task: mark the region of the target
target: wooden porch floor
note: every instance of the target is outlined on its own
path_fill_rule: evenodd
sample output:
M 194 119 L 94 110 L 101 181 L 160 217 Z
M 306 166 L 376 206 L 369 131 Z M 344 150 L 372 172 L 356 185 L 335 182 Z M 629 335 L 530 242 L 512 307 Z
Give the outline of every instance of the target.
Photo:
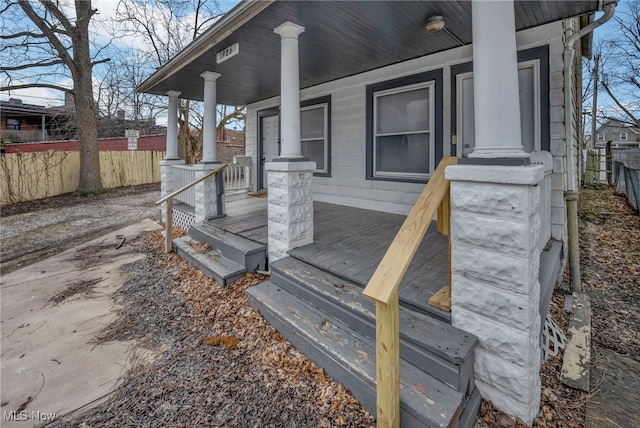
M 318 202 L 314 202 L 314 243 L 290 251 L 291 256 L 316 266 L 335 275 L 365 287 L 405 219 L 405 216 L 343 206 Z M 434 315 L 445 320 L 450 320 L 450 314 L 430 306 L 427 302 L 432 295 L 447 283 L 449 266 L 448 251 L 448 239 L 439 233 L 434 222 L 429 229 L 413 260 L 400 287 L 400 298 L 404 306 Z M 228 232 L 234 233 L 263 244 L 267 244 L 267 199 L 248 196 L 244 194 L 228 198 L 226 204 L 227 217 L 208 222 Z

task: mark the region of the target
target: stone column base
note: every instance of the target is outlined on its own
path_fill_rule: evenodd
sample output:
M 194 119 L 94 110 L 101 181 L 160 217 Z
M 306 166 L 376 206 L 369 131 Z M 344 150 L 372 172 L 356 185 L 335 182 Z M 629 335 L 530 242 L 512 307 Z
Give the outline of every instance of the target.
M 313 242 L 314 227 L 313 222 L 313 202 L 312 181 L 313 173 L 316 168 L 315 162 L 302 161 L 304 162 L 270 162 L 265 165 L 267 171 L 268 183 L 268 241 L 269 261 L 272 262 L 287 256 L 288 250 Z
M 165 197 L 177 189 L 173 189 L 173 172 L 172 165 L 184 165 L 185 161 L 180 159 L 172 160 L 168 160 L 166 159 L 159 162 L 160 166 L 161 180 L 161 198 Z M 165 223 L 166 219 L 166 207 L 164 203 L 160 207 L 160 218 L 162 223 Z
M 479 337 L 479 344 L 475 351 L 475 382 L 483 397 L 490 400 L 500 409 L 531 424 L 539 409 L 541 386 L 539 373 L 541 361 L 539 301 L 540 287 L 538 276 L 541 250 L 540 185 L 544 178 L 544 169 L 541 165 L 521 166 L 498 166 L 458 165 L 448 167 L 444 173 L 451 185 L 452 317 L 452 324 Z
M 221 217 L 225 215 L 225 206 L 224 187 L 222 179 L 222 173 L 215 176 L 211 177 L 204 181 L 195 185 L 195 222 L 198 223 L 211 219 Z M 222 164 L 218 162 L 209 164 L 200 164 L 192 165 L 195 171 L 195 179 L 199 179 L 215 169 L 219 168 Z

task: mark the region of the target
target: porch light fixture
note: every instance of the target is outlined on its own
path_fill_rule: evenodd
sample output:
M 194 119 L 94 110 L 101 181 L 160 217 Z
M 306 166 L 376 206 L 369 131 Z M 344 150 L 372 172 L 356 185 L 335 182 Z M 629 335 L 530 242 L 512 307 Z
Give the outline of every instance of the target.
M 426 30 L 432 33 L 435 33 L 440 31 L 444 29 L 445 25 L 444 19 L 442 15 L 433 15 L 427 19 L 425 26 Z

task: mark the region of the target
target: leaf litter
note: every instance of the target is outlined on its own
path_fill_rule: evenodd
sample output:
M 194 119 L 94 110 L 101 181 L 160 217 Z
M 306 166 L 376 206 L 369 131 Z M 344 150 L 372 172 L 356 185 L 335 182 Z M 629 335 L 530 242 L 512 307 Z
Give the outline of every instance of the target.
M 80 414 L 73 414 L 60 419 L 51 426 L 119 427 L 124 426 L 161 427 L 167 426 L 258 427 L 374 427 L 375 421 L 342 385 L 331 380 L 324 372 L 290 344 L 253 309 L 248 306 L 245 290 L 266 280 L 269 276 L 253 273 L 245 276 L 230 287 L 222 288 L 196 268 L 173 254 L 164 254 L 164 239 L 159 232 L 152 232 L 132 244 L 147 258 L 123 267 L 129 274 L 128 280 L 115 295 L 118 310 L 116 319 L 95 338 L 96 345 L 116 340 L 136 340 L 139 348 L 158 350 L 158 356 L 149 362 L 135 364 L 123 377 L 115 391 L 102 403 Z

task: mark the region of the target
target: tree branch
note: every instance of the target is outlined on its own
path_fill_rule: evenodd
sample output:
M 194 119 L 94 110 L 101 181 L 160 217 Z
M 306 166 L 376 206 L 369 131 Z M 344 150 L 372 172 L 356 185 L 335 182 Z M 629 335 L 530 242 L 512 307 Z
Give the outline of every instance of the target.
M 602 86 L 604 87 L 606 91 L 616 104 L 627 116 L 636 126 L 640 126 L 640 119 L 635 118 L 635 117 L 627 108 L 622 105 L 616 97 L 611 91 L 608 86 L 609 85 L 604 82 L 602 82 Z
M 26 32 L 21 32 L 13 34 L 5 35 L 0 35 L 0 39 L 4 40 L 8 40 L 22 37 L 41 38 L 45 38 L 47 37 L 43 34 L 36 33 L 25 31 Z
M 92 67 L 98 64 L 110 62 L 111 60 L 111 58 L 106 58 L 104 59 L 98 60 L 91 63 L 91 65 Z
M 33 88 L 45 88 L 57 90 L 64 92 L 72 92 L 72 89 L 67 88 L 53 84 L 41 83 L 32 83 L 30 84 L 12 85 L 0 87 L 0 92 L 5 91 Z
M 63 64 L 63 60 L 51 60 L 53 61 L 29 64 L 25 64 L 13 67 L 4 67 L 0 66 L 0 71 L 15 71 L 27 69 L 29 68 L 46 67 Z
M 66 15 L 50 0 L 39 0 L 42 5 L 58 19 L 68 33 L 72 33 L 75 29 L 75 28 L 68 19 Z
M 55 49 L 62 60 L 70 70 L 74 70 L 75 66 L 73 60 L 62 43 L 48 26 L 46 22 L 38 15 L 27 1 L 22 0 L 18 3 L 27 16 L 43 33 Z

